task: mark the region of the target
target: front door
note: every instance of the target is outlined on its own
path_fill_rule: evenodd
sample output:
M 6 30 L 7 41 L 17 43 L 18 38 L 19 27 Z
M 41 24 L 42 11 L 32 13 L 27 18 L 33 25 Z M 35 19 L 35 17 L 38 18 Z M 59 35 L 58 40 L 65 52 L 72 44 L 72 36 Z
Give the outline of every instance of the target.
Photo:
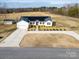
M 38 25 L 39 21 L 37 19 L 36 21 L 36 25 Z

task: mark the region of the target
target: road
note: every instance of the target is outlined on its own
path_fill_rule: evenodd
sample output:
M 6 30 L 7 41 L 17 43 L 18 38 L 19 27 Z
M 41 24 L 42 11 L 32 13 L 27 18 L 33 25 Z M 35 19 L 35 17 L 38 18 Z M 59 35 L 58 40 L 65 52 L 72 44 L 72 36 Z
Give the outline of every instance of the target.
M 79 49 L 66 49 L 62 48 L 64 49 L 56 48 L 0 48 L 0 59 L 79 59 Z
M 28 34 L 26 33 L 27 31 L 23 29 L 18 29 L 16 30 L 9 36 L 2 42 L 0 43 L 0 47 L 19 47 L 19 44 L 24 36 L 24 35 Z

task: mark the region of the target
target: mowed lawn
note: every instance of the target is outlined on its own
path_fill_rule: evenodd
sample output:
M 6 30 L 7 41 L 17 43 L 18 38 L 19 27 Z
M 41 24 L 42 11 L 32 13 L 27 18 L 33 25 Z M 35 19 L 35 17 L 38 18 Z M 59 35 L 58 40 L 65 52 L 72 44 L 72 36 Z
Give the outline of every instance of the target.
M 23 39 L 20 44 L 20 47 L 29 47 L 33 48 L 31 47 L 36 48 L 40 48 L 38 47 L 45 48 L 79 48 L 79 41 L 72 37 L 67 35 L 61 34 L 27 34 Z

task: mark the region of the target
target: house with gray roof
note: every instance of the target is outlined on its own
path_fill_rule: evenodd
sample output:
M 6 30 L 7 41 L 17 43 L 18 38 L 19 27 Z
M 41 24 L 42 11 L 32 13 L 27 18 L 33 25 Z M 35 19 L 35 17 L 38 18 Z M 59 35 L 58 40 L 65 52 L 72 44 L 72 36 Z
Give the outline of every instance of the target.
M 22 16 L 17 24 L 17 28 L 24 29 L 28 29 L 29 25 L 35 25 L 42 26 L 40 25 L 47 26 L 52 26 L 54 22 L 52 21 L 55 21 L 50 18 L 52 17 L 46 16 Z
M 20 20 L 23 20 L 27 22 L 31 25 L 43 25 L 48 26 L 52 26 L 53 22 L 54 21 L 50 18 L 52 17 L 46 16 L 22 16 Z

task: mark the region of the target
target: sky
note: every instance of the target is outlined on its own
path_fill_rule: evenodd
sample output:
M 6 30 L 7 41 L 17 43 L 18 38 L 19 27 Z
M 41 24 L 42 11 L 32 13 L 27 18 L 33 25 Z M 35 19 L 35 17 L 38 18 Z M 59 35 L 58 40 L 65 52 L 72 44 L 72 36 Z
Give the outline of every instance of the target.
M 46 7 L 51 6 L 61 7 L 65 4 L 79 3 L 79 0 L 0 0 L 0 7 L 13 8 L 22 8 L 35 7 L 48 6 Z

